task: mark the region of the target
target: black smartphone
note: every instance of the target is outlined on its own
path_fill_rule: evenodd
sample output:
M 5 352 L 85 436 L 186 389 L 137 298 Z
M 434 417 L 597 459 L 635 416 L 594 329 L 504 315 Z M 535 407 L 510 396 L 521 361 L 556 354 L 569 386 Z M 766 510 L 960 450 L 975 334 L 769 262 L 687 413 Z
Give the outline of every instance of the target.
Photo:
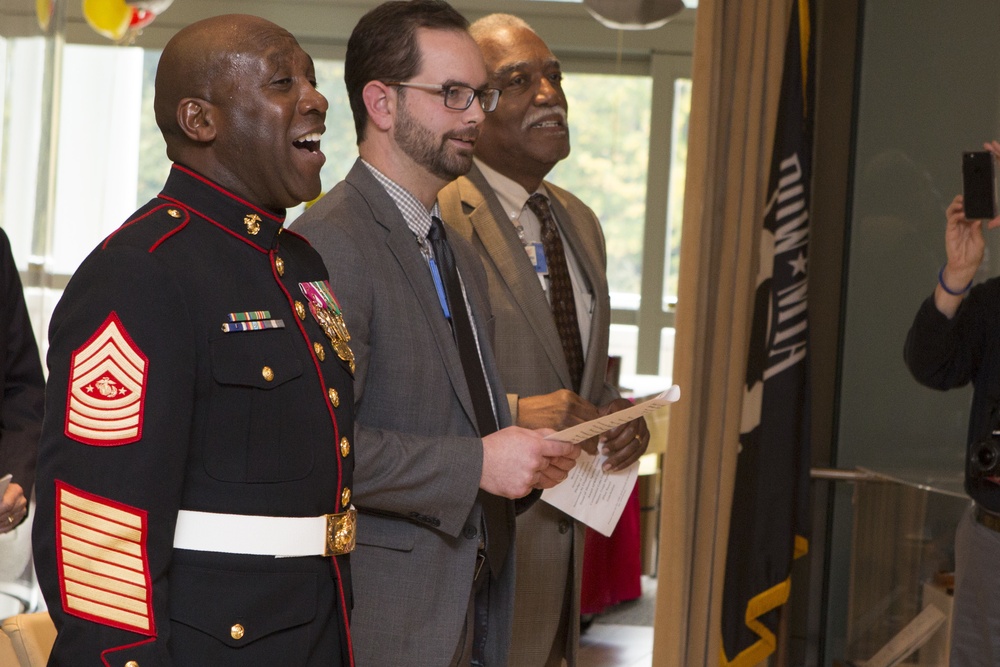
M 996 217 L 996 184 L 993 154 L 987 151 L 963 152 L 963 170 L 964 211 L 966 219 L 991 219 Z

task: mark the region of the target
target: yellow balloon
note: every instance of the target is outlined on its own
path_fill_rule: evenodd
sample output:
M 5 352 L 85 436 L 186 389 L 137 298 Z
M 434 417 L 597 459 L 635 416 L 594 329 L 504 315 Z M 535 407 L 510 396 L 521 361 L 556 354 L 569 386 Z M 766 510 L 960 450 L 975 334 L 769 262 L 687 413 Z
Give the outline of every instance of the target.
M 54 8 L 54 0 L 36 0 L 36 14 L 39 25 L 43 32 L 47 32 Z
M 118 41 L 124 36 L 128 28 L 132 13 L 132 8 L 128 6 L 124 0 L 83 0 L 83 14 L 89 25 L 97 32 L 113 40 Z
M 305 202 L 305 210 L 307 210 L 321 199 L 326 193 L 321 191 L 321 192 L 317 197 L 312 200 Z

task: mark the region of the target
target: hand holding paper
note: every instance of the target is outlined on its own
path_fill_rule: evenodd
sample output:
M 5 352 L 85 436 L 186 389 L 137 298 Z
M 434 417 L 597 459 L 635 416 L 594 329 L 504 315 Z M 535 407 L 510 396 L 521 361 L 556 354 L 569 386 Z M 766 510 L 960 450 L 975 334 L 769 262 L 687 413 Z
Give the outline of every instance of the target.
M 638 476 L 638 462 L 621 471 L 606 472 L 601 469 L 607 457 L 602 455 L 593 456 L 584 451 L 566 480 L 555 487 L 544 491 L 541 499 L 606 536 L 610 536 L 618 522 Z M 619 425 L 666 406 L 680 398 L 680 388 L 675 385 L 655 397 L 637 405 L 549 435 L 546 439 L 576 443 L 601 434 Z
M 631 407 L 575 426 L 549 435 L 546 439 L 572 443 L 578 443 L 592 437 L 598 436 L 622 424 L 626 423 L 678 400 L 680 396 L 680 389 L 676 384 L 653 398 Z

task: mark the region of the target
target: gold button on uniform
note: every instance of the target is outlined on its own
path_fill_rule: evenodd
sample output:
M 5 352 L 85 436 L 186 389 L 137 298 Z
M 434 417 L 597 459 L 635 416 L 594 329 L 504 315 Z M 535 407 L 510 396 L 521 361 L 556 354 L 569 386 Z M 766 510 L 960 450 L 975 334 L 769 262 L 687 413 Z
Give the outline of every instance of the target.
M 231 627 L 231 637 L 236 640 L 240 639 L 244 636 L 245 632 L 244 628 L 241 624 L 237 623 Z
M 349 506 L 351 498 L 351 491 L 349 487 L 345 487 L 342 492 L 341 501 L 341 505 L 345 508 Z
M 317 342 L 313 343 L 314 350 L 316 355 L 320 361 L 325 361 L 325 350 L 321 343 Z
M 264 366 L 262 369 L 262 375 L 264 379 L 268 382 L 273 381 L 274 377 L 274 373 L 272 369 L 268 366 Z
M 328 389 L 328 395 L 333 407 L 337 408 L 340 404 L 339 393 L 333 388 Z
M 167 214 L 171 217 L 176 218 L 180 218 L 182 214 L 176 209 L 172 208 L 167 210 Z
M 346 458 L 350 453 L 351 446 L 348 438 L 345 436 L 340 439 L 340 449 L 342 456 Z M 344 490 L 347 491 L 347 489 Z
M 306 316 L 306 309 L 303 303 L 299 301 L 295 301 L 294 304 L 295 311 L 299 318 L 304 320 Z
M 275 267 L 277 272 L 279 276 L 283 276 L 284 272 L 284 263 L 281 257 L 275 257 Z
M 135 661 L 128 661 L 125 665 L 124 667 L 139 667 L 139 663 Z

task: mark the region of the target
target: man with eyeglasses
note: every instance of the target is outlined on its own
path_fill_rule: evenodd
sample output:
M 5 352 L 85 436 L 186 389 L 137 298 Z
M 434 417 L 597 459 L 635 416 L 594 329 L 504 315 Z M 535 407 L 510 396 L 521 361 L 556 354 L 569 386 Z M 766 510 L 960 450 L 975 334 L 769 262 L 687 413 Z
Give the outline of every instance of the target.
M 448 237 L 438 216 L 437 193 L 447 183 L 469 170 L 482 119 L 497 103 L 498 92 L 487 88 L 487 75 L 479 49 L 467 32 L 467 21 L 450 6 L 437 0 L 383 3 L 363 16 L 350 37 L 345 60 L 345 81 L 355 121 L 360 157 L 346 178 L 291 226 L 320 250 L 338 290 L 355 353 L 356 443 L 355 494 L 360 538 L 351 562 L 356 601 L 352 614 L 352 635 L 358 667 L 393 665 L 507 665 L 513 600 L 515 500 L 527 507 L 538 493 L 564 479 L 579 453 L 578 447 L 542 439 L 549 432 L 513 427 L 492 351 L 492 321 L 483 271 L 474 250 L 458 237 Z
M 489 279 L 491 305 L 497 317 L 495 352 L 512 414 L 519 426 L 561 429 L 630 406 L 606 380 L 610 318 L 604 237 L 594 212 L 572 194 L 542 179 L 570 150 L 560 63 L 539 36 L 519 17 L 496 13 L 474 22 L 469 31 L 484 53 L 491 85 L 503 91 L 496 111 L 484 120 L 472 170 L 442 190 L 439 203 L 444 221 L 478 250 Z M 585 527 L 547 503 L 537 503 L 517 518 L 516 589 L 511 664 L 520 667 L 575 665 L 579 639 L 580 598 Z M 634 463 L 646 450 L 650 433 L 640 418 L 606 434 L 599 446 L 608 457 L 604 469 L 620 470 Z

